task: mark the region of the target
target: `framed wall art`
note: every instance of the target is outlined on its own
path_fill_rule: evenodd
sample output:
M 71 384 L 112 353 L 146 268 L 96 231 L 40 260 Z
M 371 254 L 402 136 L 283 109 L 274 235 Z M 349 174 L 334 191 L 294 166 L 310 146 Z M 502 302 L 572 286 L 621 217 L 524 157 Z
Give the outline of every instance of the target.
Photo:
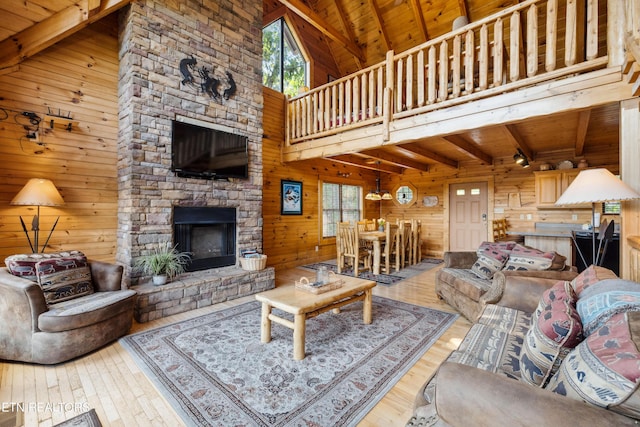
M 281 180 L 281 215 L 302 215 L 302 182 L 298 181 Z

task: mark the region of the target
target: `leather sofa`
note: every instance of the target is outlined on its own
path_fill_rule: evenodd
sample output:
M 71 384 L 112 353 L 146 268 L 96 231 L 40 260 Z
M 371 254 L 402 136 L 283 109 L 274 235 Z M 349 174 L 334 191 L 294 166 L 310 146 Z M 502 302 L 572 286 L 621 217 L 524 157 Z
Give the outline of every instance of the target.
M 33 274 L 20 276 L 14 274 L 7 268 L 0 268 L 0 322 L 2 326 L 0 333 L 0 359 L 42 364 L 55 364 L 69 360 L 92 351 L 126 334 L 132 325 L 135 296 L 135 291 L 122 288 L 123 266 L 96 261 L 87 261 L 85 257 L 83 261 L 87 278 L 90 272 L 91 290 L 79 296 L 53 303 L 41 285 L 34 279 Z M 29 270 L 29 265 L 25 262 L 18 269 Z M 79 258 L 74 254 L 74 260 Z M 66 293 L 69 287 L 64 287 Z M 58 289 L 58 295 L 63 293 Z
M 499 298 L 504 285 L 503 280 L 506 275 L 524 275 L 544 278 L 570 280 L 577 274 L 575 269 L 564 265 L 565 257 L 559 257 L 552 269 L 537 271 L 502 271 L 506 274 L 495 275 L 491 278 L 482 278 L 475 274 L 472 268 L 478 260 L 478 253 L 474 251 L 447 251 L 444 255 L 444 266 L 436 273 L 435 284 L 436 295 L 461 313 L 464 317 L 473 322 L 477 319 L 486 304 L 494 302 Z
M 505 288 L 495 304 L 488 304 L 458 347 L 425 383 L 416 397 L 413 416 L 406 426 L 457 426 L 574 425 L 623 426 L 640 424 L 640 393 L 638 389 L 640 372 L 640 284 L 619 279 L 606 268 L 592 266 L 570 281 L 496 273 Z

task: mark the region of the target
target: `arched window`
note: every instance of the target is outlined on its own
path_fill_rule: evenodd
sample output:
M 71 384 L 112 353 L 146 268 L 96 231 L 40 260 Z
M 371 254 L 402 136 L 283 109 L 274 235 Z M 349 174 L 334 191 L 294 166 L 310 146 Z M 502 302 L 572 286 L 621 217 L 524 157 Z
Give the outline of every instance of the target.
M 302 87 L 308 86 L 307 71 L 307 62 L 293 34 L 283 17 L 263 28 L 263 60 L 262 64 L 263 76 L 263 85 L 291 96 L 297 95 Z

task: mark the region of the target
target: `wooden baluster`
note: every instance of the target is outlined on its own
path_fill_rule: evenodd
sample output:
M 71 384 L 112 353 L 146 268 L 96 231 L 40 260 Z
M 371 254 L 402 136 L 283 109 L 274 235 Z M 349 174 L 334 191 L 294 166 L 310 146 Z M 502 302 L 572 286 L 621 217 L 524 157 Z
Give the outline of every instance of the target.
M 436 50 L 435 46 L 430 46 L 428 53 L 428 76 L 427 85 L 428 83 L 427 100 L 430 105 L 436 101 L 437 91 L 437 69 Z
M 503 72 L 504 68 L 504 58 L 503 51 L 504 53 L 503 36 L 503 23 L 501 18 L 498 18 L 495 23 L 494 28 L 494 53 L 493 80 L 493 86 L 501 86 L 504 78 Z
M 473 92 L 474 80 L 474 76 L 475 52 L 474 35 L 473 31 L 469 30 L 466 34 L 465 41 L 465 91 L 467 94 Z
M 421 107 L 425 105 L 425 75 L 424 50 L 421 49 L 417 55 L 417 103 L 418 107 Z
M 336 122 L 336 126 L 342 126 L 344 125 L 345 117 L 345 83 L 341 82 L 339 86 L 338 105 L 338 121 L 340 122 Z
M 351 123 L 352 99 L 352 88 L 351 90 L 352 82 L 350 78 L 345 84 L 345 105 L 344 120 L 344 124 L 347 125 Z
M 351 109 L 352 122 L 360 122 L 360 103 L 359 105 L 360 98 L 359 93 L 360 95 L 360 76 L 356 75 L 353 79 L 353 83 L 352 88 L 353 92 L 352 97 L 352 111 Z
M 376 107 L 375 96 L 376 92 L 375 81 L 375 70 L 373 69 L 368 72 L 368 114 L 370 118 L 376 117 Z
M 510 56 L 509 60 L 510 64 L 510 72 L 509 77 L 512 82 L 519 80 L 520 76 L 520 13 L 517 11 L 512 14 L 510 22 Z
M 361 86 L 360 91 L 360 107 L 359 111 L 360 117 L 360 121 L 367 119 L 368 114 L 368 110 L 367 99 L 368 99 L 367 92 L 367 85 L 368 81 L 367 76 L 367 72 L 361 76 L 360 85 Z
M 321 128 L 322 122 L 321 115 L 322 117 L 322 112 L 321 108 L 324 100 L 322 92 L 315 92 L 312 96 L 312 101 L 313 105 L 312 112 L 312 118 L 313 122 L 312 131 L 315 135 Z
M 526 69 L 528 78 L 536 75 L 538 70 L 538 16 L 536 4 L 532 4 L 527 11 L 527 53 L 526 57 L 527 65 Z
M 445 101 L 448 97 L 448 79 L 449 65 L 448 44 L 446 40 L 443 40 L 440 45 L 439 58 L 439 79 L 438 83 L 439 87 L 439 92 L 438 101 Z
M 598 0 L 587 0 L 587 18 L 586 41 L 586 59 L 591 60 L 597 58 L 598 50 Z
M 380 116 L 382 114 L 384 101 L 384 66 L 380 66 L 377 71 L 377 95 L 376 112 L 376 116 Z
M 397 95 L 396 100 L 396 112 L 404 111 L 403 110 L 403 74 L 404 62 L 402 58 L 397 59 L 397 65 L 396 80 L 397 78 L 396 87 L 396 91 Z
M 479 71 L 478 84 L 478 88 L 481 90 L 487 89 L 488 85 L 489 63 L 489 50 L 488 27 L 484 23 L 480 30 L 479 60 L 478 71 Z
M 567 0 L 566 11 L 566 23 L 565 46 L 565 65 L 568 66 L 575 64 L 577 56 L 577 0 Z
M 461 39 L 459 35 L 456 35 L 453 40 L 453 46 L 452 69 L 452 91 L 451 96 L 454 98 L 460 95 L 461 64 Z
M 548 72 L 555 70 L 556 66 L 557 33 L 557 0 L 548 0 L 547 4 L 546 35 L 545 70 Z
M 332 126 L 330 127 L 334 128 L 337 127 L 337 103 L 338 99 L 337 95 L 338 87 L 337 85 L 333 85 L 331 89 L 331 94 L 332 92 L 331 98 L 332 102 L 331 103 L 331 122 Z
M 324 129 L 326 130 L 330 129 L 331 124 L 330 115 L 331 109 L 332 91 L 335 87 L 334 85 L 333 87 L 325 89 L 325 103 L 324 112 L 325 110 L 324 117 Z
M 414 72 L 413 65 L 413 55 L 409 55 L 407 58 L 406 71 L 406 89 L 405 87 L 406 94 L 405 109 L 410 110 L 414 108 L 413 99 L 413 70 Z

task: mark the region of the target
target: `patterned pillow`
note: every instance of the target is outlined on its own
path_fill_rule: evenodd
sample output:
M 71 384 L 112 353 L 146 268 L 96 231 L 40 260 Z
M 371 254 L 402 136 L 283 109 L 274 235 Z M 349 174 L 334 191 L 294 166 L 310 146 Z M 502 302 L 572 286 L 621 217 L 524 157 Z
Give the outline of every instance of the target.
M 556 300 L 543 310 L 537 320 L 532 322 L 532 325 L 525 337 L 520 359 L 521 379 L 530 384 L 544 387 L 552 376 L 556 373 L 562 361 L 571 350 L 583 340 L 582 324 L 573 304 L 568 300 Z
M 71 257 L 50 259 L 41 261 L 36 264 L 36 271 L 39 284 L 43 290 L 47 304 L 53 304 L 93 293 L 94 291 L 91 279 L 91 272 L 86 257 L 82 256 L 80 257 Z
M 584 289 L 577 303 L 577 309 L 584 326 L 585 335 L 589 335 L 595 330 L 601 327 L 610 317 L 621 312 L 640 311 L 640 284 L 630 281 L 619 279 L 604 279 Z
M 601 327 L 570 352 L 561 365 L 557 373 L 550 381 L 547 388 L 556 393 L 638 418 L 640 411 L 640 402 L 637 389 L 640 378 L 640 354 L 637 349 L 638 337 L 633 337 L 633 329 L 630 324 L 637 324 L 640 319 L 640 313 L 619 313 L 611 318 Z
M 5 264 L 9 271 L 14 275 L 37 282 L 36 264 L 40 261 L 65 257 L 84 257 L 83 253 L 79 251 L 63 251 L 65 252 L 49 253 L 17 254 L 5 258 Z
M 616 279 L 617 277 L 615 273 L 608 269 L 601 267 L 591 265 L 572 280 L 571 284 L 579 297 L 585 289 L 602 280 L 607 279 Z
M 477 251 L 478 258 L 471 268 L 472 272 L 480 278 L 483 279 L 492 279 L 494 274 L 502 269 L 509 257 L 508 253 L 491 245 L 482 246 L 482 245 Z
M 555 285 L 543 292 L 542 296 L 536 309 L 534 312 L 533 319 L 537 320 L 541 312 L 544 310 L 556 301 L 567 301 L 575 307 L 577 300 L 577 296 L 570 282 L 560 280 Z
M 545 252 L 532 248 L 517 244 L 510 253 L 509 258 L 504 270 L 508 271 L 513 270 L 529 271 L 536 270 L 547 270 L 552 266 L 555 252 Z

